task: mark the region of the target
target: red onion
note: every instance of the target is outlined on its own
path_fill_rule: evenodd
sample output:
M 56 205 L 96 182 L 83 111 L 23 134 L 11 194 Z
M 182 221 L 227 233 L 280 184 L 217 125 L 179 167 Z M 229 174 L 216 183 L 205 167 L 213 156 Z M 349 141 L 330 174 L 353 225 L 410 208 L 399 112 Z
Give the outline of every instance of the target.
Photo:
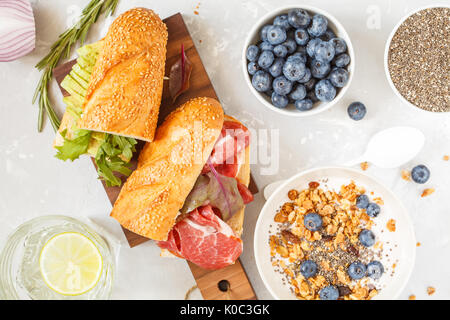
M 30 53 L 35 47 L 35 21 L 31 5 L 28 0 L 0 0 L 0 62 L 6 62 L 15 60 Z

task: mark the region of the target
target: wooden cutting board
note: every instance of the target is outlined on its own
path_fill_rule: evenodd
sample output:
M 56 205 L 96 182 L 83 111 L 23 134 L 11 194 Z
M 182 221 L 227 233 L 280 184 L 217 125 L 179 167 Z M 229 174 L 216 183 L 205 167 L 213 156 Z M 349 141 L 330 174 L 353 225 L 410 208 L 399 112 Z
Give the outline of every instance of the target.
M 217 99 L 217 96 L 208 76 L 198 53 L 187 29 L 181 14 L 179 13 L 163 20 L 167 26 L 169 36 L 167 48 L 166 70 L 165 74 L 168 75 L 171 67 L 180 56 L 182 43 L 184 46 L 186 54 L 193 66 L 190 82 L 190 86 L 189 90 L 178 97 L 175 103 L 173 103 L 168 89 L 167 80 L 164 84 L 162 100 L 158 122 L 161 123 L 169 113 L 182 104 L 192 98 L 203 96 Z M 226 268 L 219 270 L 206 270 L 188 262 L 190 268 L 204 299 L 211 300 L 239 300 L 256 299 L 255 293 L 250 283 L 243 267 L 238 259 L 235 264 Z M 71 70 L 76 61 L 74 60 L 61 65 L 54 69 L 53 74 L 59 85 L 64 78 Z M 150 240 L 123 228 L 126 237 L 131 248 Z M 109 187 L 102 181 L 105 190 L 112 205 L 114 204 L 119 194 L 121 187 Z M 137 146 L 137 151 L 131 162 L 132 169 L 136 169 L 138 156 L 144 144 L 140 141 Z M 249 187 L 252 192 L 257 194 L 258 190 L 252 178 Z M 64 96 L 68 95 L 67 91 L 60 87 Z M 121 176 L 124 183 L 127 177 Z

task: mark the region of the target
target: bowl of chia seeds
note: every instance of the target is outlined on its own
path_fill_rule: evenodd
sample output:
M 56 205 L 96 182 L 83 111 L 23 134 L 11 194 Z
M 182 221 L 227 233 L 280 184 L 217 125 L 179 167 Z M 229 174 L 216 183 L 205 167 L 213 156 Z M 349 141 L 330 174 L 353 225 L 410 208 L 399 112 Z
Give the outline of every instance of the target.
M 384 61 L 385 71 L 388 81 L 393 90 L 400 99 L 417 110 L 438 113 L 450 112 L 450 81 L 449 77 L 450 69 L 450 5 L 434 5 L 417 9 L 405 16 L 395 27 L 389 37 L 386 44 Z

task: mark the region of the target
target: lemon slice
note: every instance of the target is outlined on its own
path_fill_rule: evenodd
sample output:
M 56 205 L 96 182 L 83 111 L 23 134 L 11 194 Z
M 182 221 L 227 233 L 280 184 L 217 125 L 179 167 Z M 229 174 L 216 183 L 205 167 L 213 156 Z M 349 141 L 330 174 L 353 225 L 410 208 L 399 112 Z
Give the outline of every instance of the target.
M 55 235 L 45 244 L 41 251 L 39 261 L 41 273 L 45 282 L 50 289 L 62 295 L 69 295 L 73 296 L 85 293 L 95 287 L 101 276 L 103 263 L 101 254 L 95 244 L 87 237 L 82 234 L 75 232 L 68 232 Z

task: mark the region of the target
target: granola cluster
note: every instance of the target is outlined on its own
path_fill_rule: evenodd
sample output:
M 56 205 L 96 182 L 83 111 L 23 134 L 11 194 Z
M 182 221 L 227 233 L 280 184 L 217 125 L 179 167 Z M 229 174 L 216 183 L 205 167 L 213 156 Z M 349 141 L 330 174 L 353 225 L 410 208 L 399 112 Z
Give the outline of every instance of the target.
M 353 182 L 342 186 L 339 193 L 329 190 L 323 190 L 318 182 L 309 182 L 309 188 L 301 191 L 290 190 L 288 194 L 289 202 L 284 203 L 274 217 L 274 221 L 279 223 L 277 233 L 270 235 L 269 241 L 271 253 L 271 261 L 276 271 L 282 274 L 293 292 L 298 298 L 308 300 L 319 299 L 319 291 L 329 285 L 335 286 L 339 292 L 339 299 L 352 300 L 368 300 L 375 296 L 378 292 L 374 284 L 366 278 L 358 280 L 353 280 L 349 277 L 347 269 L 350 264 L 357 261 L 362 261 L 366 263 L 382 255 L 382 243 L 378 241 L 370 248 L 362 246 L 357 237 L 363 229 L 371 229 L 374 223 L 364 209 L 356 208 L 356 200 L 359 195 L 365 194 L 365 190 Z M 319 214 L 322 219 L 322 227 L 318 230 L 313 232 L 307 229 L 304 224 L 304 218 L 307 214 L 313 212 Z M 306 278 L 299 272 L 300 264 L 306 260 L 313 260 L 318 267 L 317 275 Z M 378 204 L 383 204 L 382 198 L 374 198 Z

